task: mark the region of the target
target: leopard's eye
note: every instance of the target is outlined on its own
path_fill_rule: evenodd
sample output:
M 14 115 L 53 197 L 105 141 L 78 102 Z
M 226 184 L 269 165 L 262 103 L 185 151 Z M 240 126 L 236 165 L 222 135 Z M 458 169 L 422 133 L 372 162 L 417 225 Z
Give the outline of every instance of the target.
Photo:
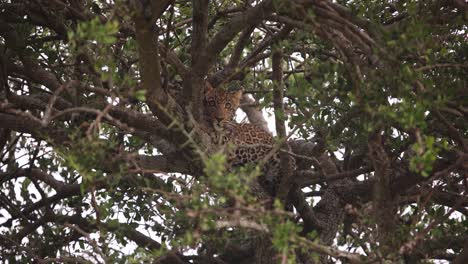
M 231 109 L 232 106 L 231 103 L 230 104 L 229 102 L 225 104 L 225 106 L 227 109 Z

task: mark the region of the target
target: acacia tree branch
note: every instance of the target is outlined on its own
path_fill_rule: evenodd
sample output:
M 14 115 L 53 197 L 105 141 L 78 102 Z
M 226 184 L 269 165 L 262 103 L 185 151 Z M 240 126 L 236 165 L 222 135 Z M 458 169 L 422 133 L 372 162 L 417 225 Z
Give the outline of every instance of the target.
M 298 212 L 304 223 L 304 227 L 302 233 L 304 235 L 314 230 L 319 230 L 320 226 L 318 222 L 315 214 L 312 208 L 308 203 L 303 193 L 299 187 L 293 185 L 289 198 L 294 206 Z
M 247 27 L 255 25 L 259 23 L 265 19 L 268 15 L 272 13 L 274 9 L 272 0 L 265 0 L 261 2 L 261 3 L 237 16 L 233 17 L 230 21 L 225 24 L 213 38 L 208 45 L 206 49 L 210 51 L 210 53 L 207 57 L 207 67 L 210 67 L 215 61 L 219 54 L 234 37 L 243 29 Z
M 270 45 L 276 41 L 286 38 L 290 33 L 292 31 L 293 27 L 286 25 L 278 32 L 273 35 L 266 38 L 259 44 L 243 59 L 239 63 L 235 64 L 239 66 L 235 67 L 226 67 L 212 75 L 209 79 L 210 83 L 215 86 L 222 82 L 227 82 L 232 79 L 236 79 L 237 77 L 244 69 L 253 65 L 260 60 L 265 59 L 271 55 L 267 53 L 262 54 L 263 51 L 267 49 Z
M 430 193 L 430 197 L 428 198 L 432 202 L 436 204 L 443 205 L 449 207 L 455 207 L 461 199 L 460 206 L 456 210 L 462 214 L 468 217 L 468 198 L 464 198 L 461 194 L 455 193 L 455 189 L 453 192 L 444 191 L 432 188 L 426 187 L 421 187 L 405 194 L 405 198 L 401 199 L 399 205 L 406 204 L 417 203 L 419 198 L 417 197 L 427 195 L 425 194 Z M 460 193 L 463 192 L 463 187 L 458 188 Z
M 15 241 L 18 241 L 18 239 L 26 236 L 42 225 L 48 223 L 63 224 L 61 225 L 72 224 L 77 226 L 82 230 L 90 233 L 98 230 L 98 226 L 87 219 L 82 217 L 78 214 L 70 216 L 66 215 L 61 215 L 49 213 L 42 218 L 26 228 L 21 232 L 16 234 L 13 236 Z M 130 225 L 122 223 L 115 223 L 109 224 L 105 223 L 101 223 L 101 226 L 105 228 L 108 231 L 114 233 L 118 232 L 127 238 L 135 242 L 139 246 L 146 249 L 150 250 L 161 249 L 161 244 L 131 227 Z
M 290 140 L 288 143 L 292 149 L 293 153 L 300 155 L 300 156 L 311 157 L 307 159 L 300 157 L 296 158 L 297 168 L 303 170 L 310 169 L 311 166 L 314 165 L 311 158 L 318 158 L 325 150 L 325 142 L 319 138 L 317 143 L 310 142 L 303 140 Z
M 56 194 L 50 197 L 46 197 L 23 209 L 11 214 L 11 218 L 1 225 L 4 226 L 10 226 L 12 221 L 22 216 L 29 216 L 35 211 L 70 197 L 84 195 L 93 189 L 96 190 L 114 188 L 113 182 L 118 180 L 121 187 L 130 186 L 148 186 L 153 189 L 159 189 L 166 192 L 170 192 L 166 184 L 162 179 L 155 177 L 150 177 L 145 171 L 145 166 L 153 166 L 159 162 L 155 162 L 156 157 L 151 157 L 153 161 L 149 165 L 147 161 L 143 161 L 137 158 L 135 162 L 141 162 L 141 168 L 132 172 L 128 171 L 124 177 L 119 176 L 107 175 L 106 177 L 95 180 L 91 185 L 83 189 L 80 184 L 74 183 L 67 184 L 57 180 L 52 176 L 33 168 L 31 170 L 34 174 L 28 174 L 28 169 L 22 169 L 2 175 L 2 182 L 3 182 L 22 176 L 31 176 L 48 184 L 56 190 Z M 121 173 L 117 166 L 106 166 L 94 168 L 111 173 L 116 170 Z M 23 232 L 19 235 L 20 239 L 39 226 L 33 225 L 28 228 L 29 231 Z M 136 177 L 134 176 L 143 173 L 143 177 Z M 153 173 L 156 169 L 152 169 Z
M 442 122 L 447 129 L 447 132 L 450 137 L 459 143 L 460 147 L 462 148 L 464 152 L 468 152 L 468 142 L 459 132 L 440 112 L 438 109 L 434 109 L 434 113 L 437 118 Z
M 64 129 L 46 127 L 48 128 L 43 128 L 41 122 L 27 116 L 19 116 L 0 112 L 0 127 L 10 129 L 14 131 L 22 132 L 31 134 L 35 137 L 41 139 L 45 139 L 54 141 L 59 142 L 68 142 L 68 136 Z
M 184 64 L 177 56 L 173 51 L 169 50 L 169 48 L 160 43 L 159 42 L 159 46 L 160 56 L 175 68 L 176 70 L 180 75 L 181 76 L 185 76 L 189 73 L 190 69 L 184 65 Z
M 189 106 L 185 110 L 190 112 L 196 121 L 203 121 L 203 100 L 205 83 L 204 79 L 211 65 L 206 64 L 206 59 L 208 55 L 208 52 L 206 48 L 208 35 L 208 0 L 193 0 L 193 16 L 192 23 L 193 31 L 192 35 L 191 52 L 192 64 L 191 71 L 184 77 L 184 92 L 183 94 L 185 105 Z
M 302 217 L 307 216 L 308 220 L 304 225 L 303 233 L 305 234 L 318 229 L 321 241 L 325 244 L 331 244 L 336 235 L 339 226 L 342 224 L 344 212 L 343 208 L 345 199 L 348 191 L 353 185 L 349 179 L 345 178 L 330 183 L 321 196 L 319 203 L 311 209 L 306 209 L 309 207 L 303 196 L 302 191 L 298 188 L 292 192 L 291 198 L 294 205 L 298 210 Z M 303 156 L 309 156 L 314 157 L 318 164 L 314 164 L 308 159 L 296 159 L 298 168 L 307 169 L 312 165 L 321 167 L 315 169 L 320 169 L 326 175 L 336 175 L 338 172 L 337 167 L 325 152 L 325 142 L 321 140 L 319 135 L 317 143 L 307 142 L 304 140 L 296 140 L 288 142 L 294 153 Z M 303 213 L 297 208 L 306 208 Z M 369 187 L 365 186 L 368 193 Z
M 147 19 L 143 10 L 137 10 L 137 14 L 133 18 L 135 25 L 136 40 L 138 45 L 138 53 L 142 82 L 143 86 L 146 91 L 146 101 L 151 110 L 163 123 L 168 124 L 172 122 L 172 118 L 166 114 L 172 111 L 171 107 L 168 103 L 168 97 L 162 88 L 161 75 L 161 71 L 158 48 L 157 33 L 152 19 Z M 152 1 L 154 4 L 156 1 Z
M 347 171 L 325 176 L 318 173 L 314 171 L 307 170 L 303 171 L 298 171 L 297 177 L 299 185 L 303 187 L 324 182 L 331 183 L 331 182 L 346 178 L 354 178 L 360 175 L 374 171 L 373 168 L 369 166 L 365 166 L 355 170 Z M 300 180 L 304 178 L 306 180 Z
M 8 71 L 25 77 L 35 83 L 43 85 L 53 91 L 58 90 L 61 84 L 55 75 L 45 70 L 39 66 L 38 62 L 30 58 L 23 58 L 23 63 L 24 67 L 22 67 L 12 63 L 9 63 L 7 66 Z
M 121 108 L 117 106 L 110 106 L 108 113 L 115 119 L 122 123 L 123 123 L 135 130 L 133 133 L 140 135 L 145 133 L 149 133 L 154 136 L 167 139 L 174 139 L 168 131 L 166 127 L 157 119 L 150 115 L 144 114 L 134 110 L 126 108 Z M 20 96 L 12 94 L 9 99 L 13 104 L 22 109 L 35 110 L 40 110 L 44 111 L 48 106 L 52 95 L 42 93 L 44 94 L 38 94 L 27 96 Z M 60 97 L 58 97 L 53 107 L 54 116 L 58 114 L 62 111 L 72 108 L 72 104 Z M 95 115 L 94 111 L 100 111 L 90 106 L 89 109 L 94 110 L 90 114 Z M 73 116 L 69 116 L 67 118 L 69 119 Z M 39 129 L 43 126 L 39 126 L 37 128 Z M 108 122 L 112 124 L 112 120 Z M 34 126 L 27 125 L 32 128 Z M 94 118 L 93 116 L 88 118 Z
M 174 135 L 169 133 L 165 127 L 155 118 L 130 109 L 124 109 L 113 106 L 109 108 L 109 114 L 113 116 L 111 119 L 106 121 L 113 125 L 112 119 L 132 128 L 133 132 L 129 133 L 149 138 L 153 141 L 157 137 L 166 139 L 174 142 Z M 66 145 L 70 140 L 66 132 L 51 126 L 44 127 L 39 120 L 24 116 L 5 114 L 0 114 L 0 120 L 2 120 L 0 127 L 8 128 L 20 132 L 31 133 L 34 137 L 49 140 L 53 144 L 59 142 Z M 147 170 L 157 170 L 170 172 L 175 169 L 182 173 L 189 173 L 179 153 L 174 151 L 172 147 L 168 146 L 167 141 L 161 142 L 158 141 L 154 143 L 165 156 L 144 159 L 146 165 L 142 167 Z M 35 110 L 39 109 L 42 110 L 46 109 L 51 95 L 42 94 L 33 96 L 22 96 L 12 95 L 10 98 L 13 103 L 20 108 L 24 109 Z M 58 97 L 55 105 L 58 109 L 54 109 L 54 113 L 63 113 L 58 110 L 65 111 L 72 110 L 70 103 Z M 101 111 L 91 108 L 86 112 L 96 116 Z M 177 162 L 171 165 L 170 159 L 174 158 L 178 154 Z
M 284 123 L 284 114 L 283 89 L 284 91 L 283 82 L 283 71 L 282 67 L 283 53 L 279 47 L 276 47 L 272 55 L 272 79 L 274 86 L 273 99 L 275 114 L 275 122 L 277 134 L 280 139 L 284 139 L 287 137 L 286 130 Z M 285 201 L 289 193 L 293 183 L 292 178 L 294 165 L 293 164 L 293 159 L 288 153 L 281 151 L 279 155 L 280 159 L 280 181 L 277 195 L 280 201 Z M 289 147 L 284 145 L 280 147 L 289 151 Z
M 138 246 L 152 250 L 159 249 L 161 248 L 161 244 L 131 227 L 130 225 L 123 223 L 115 223 L 109 224 L 103 223 L 106 230 L 114 233 L 119 232 L 127 238 L 135 242 Z M 63 223 L 61 224 L 69 223 L 77 225 L 82 228 L 91 232 L 98 229 L 98 227 L 90 221 L 78 215 L 69 216 L 61 215 L 62 216 L 56 215 L 54 221 L 56 223 Z
M 357 263 L 366 263 L 366 258 L 362 255 L 355 253 L 351 253 L 344 251 L 328 246 L 308 240 L 305 238 L 300 238 L 300 242 L 301 242 L 305 245 L 310 247 L 312 250 L 317 252 L 324 255 L 323 256 L 323 257 L 332 256 L 336 258 L 349 260 L 349 263 L 359 264 Z
M 47 184 L 57 191 L 63 189 L 66 184 L 63 182 L 56 179 L 52 176 L 46 173 L 39 169 L 33 168 L 27 169 L 20 168 L 8 173 L 0 174 L 0 183 L 2 183 L 11 180 L 11 179 L 23 176 L 29 177 L 36 180 L 39 180 Z
M 293 29 L 293 27 L 286 25 L 285 25 L 280 31 L 266 38 L 254 48 L 250 54 L 246 56 L 240 64 L 244 64 L 248 61 L 255 57 L 262 52 L 267 48 L 274 43 L 286 38 L 290 34 Z
M 379 234 L 378 238 L 382 246 L 383 252 L 391 252 L 396 248 L 394 234 L 395 221 L 394 216 L 396 212 L 395 204 L 393 200 L 393 195 L 390 188 L 391 180 L 391 162 L 382 144 L 383 138 L 380 131 L 376 131 L 373 135 L 370 136 L 368 145 L 369 151 L 369 158 L 372 162 L 373 167 L 375 171 L 374 175 L 375 179 L 373 197 L 374 206 L 373 206 Z
M 255 26 L 251 26 L 247 28 L 241 33 L 228 62 L 227 67 L 230 68 L 236 67 L 238 65 L 242 55 L 242 53 L 245 47 L 249 42 L 251 40 L 250 37 L 255 28 Z
M 208 51 L 206 48 L 208 41 L 208 0 L 192 0 L 193 8 L 193 16 L 192 25 L 193 29 L 192 38 L 191 48 L 192 66 L 192 71 L 197 75 L 201 77 L 205 76 L 208 70 L 209 65 L 206 64 L 206 59 L 208 55 Z
M 159 19 L 170 4 L 172 0 L 152 0 L 151 3 L 151 12 L 152 16 L 151 20 L 153 24 L 157 19 Z
M 254 124 L 257 126 L 270 133 L 268 126 L 268 124 L 265 119 L 263 115 L 261 110 L 257 107 L 256 108 L 257 102 L 247 94 L 243 94 L 241 101 L 240 108 L 245 112 L 250 123 Z

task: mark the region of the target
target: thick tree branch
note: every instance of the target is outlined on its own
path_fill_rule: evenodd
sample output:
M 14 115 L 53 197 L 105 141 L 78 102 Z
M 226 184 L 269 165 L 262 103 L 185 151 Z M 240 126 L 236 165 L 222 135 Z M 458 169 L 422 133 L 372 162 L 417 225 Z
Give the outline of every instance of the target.
M 144 132 L 164 138 L 172 138 L 166 127 L 159 121 L 155 118 L 149 115 L 141 113 L 132 109 L 122 108 L 115 106 L 109 106 L 109 114 L 116 119 L 130 127 L 136 129 L 140 133 Z M 63 111 L 73 107 L 72 104 L 60 97 L 57 98 L 53 106 L 49 106 L 52 96 L 53 95 L 41 93 L 29 96 L 25 96 L 11 95 L 9 100 L 21 109 L 36 110 L 40 110 L 44 111 L 48 107 L 52 107 L 54 115 L 59 114 L 59 111 Z M 88 109 L 94 109 L 93 106 L 89 106 Z M 29 127 L 34 128 L 30 123 Z M 105 105 L 100 107 L 105 108 Z M 42 125 L 36 128 L 39 129 Z
M 242 96 L 240 108 L 245 112 L 250 123 L 254 124 L 257 126 L 270 133 L 268 126 L 268 124 L 265 119 L 261 110 L 257 106 L 256 108 L 257 102 L 247 94 L 245 94 Z
M 255 26 L 251 26 L 247 28 L 241 33 L 228 62 L 227 67 L 233 68 L 237 66 L 238 65 L 245 47 L 249 42 L 251 40 L 250 37 L 255 28 Z
M 208 0 L 192 0 L 193 7 L 193 11 L 192 28 L 193 26 L 191 49 L 192 66 L 192 70 L 196 75 L 200 77 L 204 77 L 209 69 L 209 65 L 206 64 L 206 59 L 208 55 L 208 51 L 206 48 L 208 41 Z
M 145 15 L 140 13 L 134 17 L 136 38 L 138 45 L 138 53 L 141 75 L 142 83 L 146 93 L 146 101 L 152 112 L 162 120 L 166 124 L 172 123 L 171 117 L 167 115 L 167 112 L 171 112 L 171 107 L 168 103 L 168 99 L 167 94 L 162 90 L 161 72 L 158 48 L 158 44 L 156 30 L 153 21 L 146 19 Z
M 38 138 L 51 140 L 57 142 L 68 142 L 68 137 L 67 133 L 63 130 L 58 128 L 43 128 L 41 122 L 27 116 L 19 116 L 0 112 L 0 127 L 10 129 L 16 131 L 25 133 L 29 133 Z
M 274 86 L 273 99 L 275 115 L 275 122 L 277 135 L 280 140 L 286 140 L 287 137 L 285 125 L 284 126 L 285 117 L 283 97 L 283 92 L 284 88 L 283 83 L 283 68 L 282 70 L 283 52 L 278 47 L 273 51 L 272 58 L 272 71 L 273 69 L 272 79 Z M 280 172 L 281 176 L 277 195 L 280 201 L 285 201 L 293 183 L 292 177 L 293 175 L 294 162 L 292 157 L 287 152 L 281 151 L 279 155 L 280 159 Z M 289 146 L 282 145 L 281 148 L 289 151 L 290 150 Z
M 2 183 L 11 180 L 11 179 L 23 176 L 29 177 L 32 179 L 39 180 L 47 184 L 57 191 L 61 190 L 65 187 L 65 183 L 56 179 L 52 176 L 48 174 L 43 172 L 42 170 L 34 168 L 28 169 L 24 169 L 20 168 L 13 171 L 9 173 L 1 174 L 0 175 L 0 183 Z
M 206 49 L 208 36 L 208 0 L 193 0 L 193 18 L 192 22 L 193 30 L 192 35 L 191 52 L 192 64 L 191 71 L 184 77 L 184 99 L 185 103 L 188 107 L 185 110 L 191 113 L 196 121 L 203 121 L 203 103 L 205 84 L 205 77 L 210 67 L 206 62 L 208 54 L 208 50 Z
M 182 76 L 186 76 L 190 71 L 190 69 L 184 65 L 184 63 L 179 59 L 175 53 L 160 43 L 159 46 L 160 56 L 175 68 L 178 73 Z
M 373 207 L 379 232 L 378 238 L 382 246 L 384 252 L 389 252 L 394 251 L 396 248 L 394 235 L 395 225 L 394 215 L 396 214 L 396 205 L 394 201 L 394 196 L 391 191 L 391 179 L 392 175 L 391 170 L 391 161 L 383 146 L 383 137 L 378 130 L 370 137 L 368 146 L 369 150 L 369 158 L 372 162 L 375 173 L 374 172 L 375 179 L 373 197 L 374 206 Z

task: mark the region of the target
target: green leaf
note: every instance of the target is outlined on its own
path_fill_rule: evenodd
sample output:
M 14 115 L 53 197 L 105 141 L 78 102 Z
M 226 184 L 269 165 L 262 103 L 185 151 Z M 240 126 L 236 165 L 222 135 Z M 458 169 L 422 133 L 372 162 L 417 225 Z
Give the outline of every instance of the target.
M 145 102 L 146 100 L 146 92 L 148 91 L 144 90 L 139 90 L 135 92 L 135 98 L 139 100 L 140 101 Z

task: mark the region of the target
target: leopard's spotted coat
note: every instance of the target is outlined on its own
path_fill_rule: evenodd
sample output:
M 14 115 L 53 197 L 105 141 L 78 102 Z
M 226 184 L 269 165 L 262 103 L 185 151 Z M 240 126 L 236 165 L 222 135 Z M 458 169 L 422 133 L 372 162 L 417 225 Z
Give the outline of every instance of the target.
M 227 91 L 219 89 L 215 89 L 207 82 L 205 89 L 205 98 L 204 103 L 206 112 L 205 113 L 208 119 L 222 136 L 222 144 L 230 144 L 234 147 L 228 154 L 228 162 L 230 166 L 235 167 L 250 164 L 261 164 L 263 174 L 259 179 L 260 184 L 271 196 L 275 196 L 280 179 L 280 172 L 279 167 L 280 165 L 279 152 L 274 150 L 275 141 L 270 133 L 253 124 L 247 123 L 236 123 L 232 120 L 239 105 L 242 94 L 242 90 L 234 91 Z

